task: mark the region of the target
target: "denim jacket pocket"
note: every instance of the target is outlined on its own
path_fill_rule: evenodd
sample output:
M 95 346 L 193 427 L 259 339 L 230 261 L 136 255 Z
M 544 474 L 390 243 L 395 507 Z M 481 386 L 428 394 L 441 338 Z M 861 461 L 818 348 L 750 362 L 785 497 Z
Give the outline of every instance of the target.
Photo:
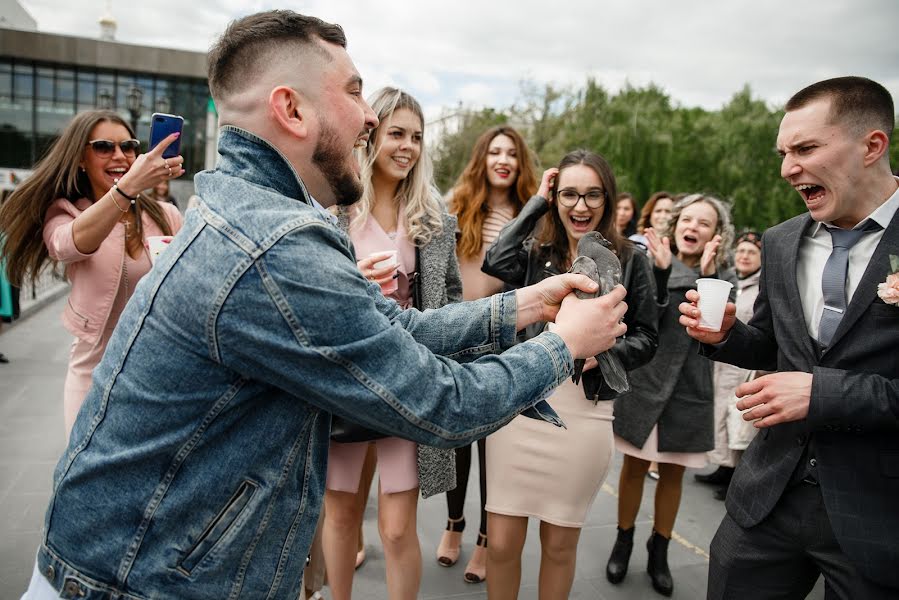
M 205 558 L 236 523 L 241 514 L 258 488 L 258 484 L 249 480 L 244 480 L 233 495 L 210 524 L 206 528 L 176 568 L 183 574 L 190 576 L 201 561 Z

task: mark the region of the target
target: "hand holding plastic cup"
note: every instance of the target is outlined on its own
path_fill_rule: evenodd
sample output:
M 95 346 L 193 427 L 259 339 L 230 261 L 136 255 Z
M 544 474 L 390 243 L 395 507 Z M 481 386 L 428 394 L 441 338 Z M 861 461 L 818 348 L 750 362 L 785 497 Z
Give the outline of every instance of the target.
M 733 284 L 727 281 L 711 278 L 701 278 L 696 280 L 699 299 L 697 307 L 700 312 L 700 321 L 697 329 L 713 332 L 720 332 L 725 310 Z
M 145 245 L 148 251 L 152 264 L 155 264 L 156 260 L 161 253 L 166 249 L 173 239 L 173 236 L 147 236 Z
M 394 250 L 377 251 L 369 255 L 369 257 L 380 255 L 385 257 L 372 265 L 374 269 L 379 269 L 391 266 L 395 267 L 394 272 L 398 266 L 398 251 Z M 382 292 L 385 296 L 394 293 L 398 290 L 398 279 L 395 277 L 387 283 L 381 285 Z

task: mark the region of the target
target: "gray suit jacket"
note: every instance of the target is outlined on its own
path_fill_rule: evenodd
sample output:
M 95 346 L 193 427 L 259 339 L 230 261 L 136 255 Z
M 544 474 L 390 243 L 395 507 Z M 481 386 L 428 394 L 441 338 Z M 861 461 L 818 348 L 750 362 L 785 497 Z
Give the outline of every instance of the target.
M 899 307 L 885 304 L 876 294 L 877 284 L 884 281 L 890 271 L 889 254 L 899 255 L 899 216 L 897 212 L 873 255 L 827 351 L 823 352 L 806 330 L 796 273 L 801 236 L 812 224 L 807 213 L 768 230 L 763 239 L 763 263 L 759 293 L 753 318 L 748 324 L 738 322 L 721 348 L 702 347 L 708 357 L 751 369 L 806 372 L 813 374 L 810 408 L 806 420 L 776 425 L 760 432 L 745 453 L 732 480 L 727 499 L 727 511 L 742 527 L 752 527 L 768 515 L 790 482 L 811 436 L 815 441 L 818 479 L 830 522 L 842 550 L 865 577 L 887 586 L 899 587 L 899 381 Z
M 438 308 L 447 304 L 462 301 L 462 282 L 455 250 L 456 217 L 443 213 L 443 231 L 419 250 L 419 275 L 421 279 L 421 310 Z M 418 445 L 418 470 L 421 495 L 425 498 L 453 489 L 456 485 L 455 460 L 455 450 Z M 345 231 L 349 231 L 349 216 L 347 207 L 337 207 L 338 226 Z

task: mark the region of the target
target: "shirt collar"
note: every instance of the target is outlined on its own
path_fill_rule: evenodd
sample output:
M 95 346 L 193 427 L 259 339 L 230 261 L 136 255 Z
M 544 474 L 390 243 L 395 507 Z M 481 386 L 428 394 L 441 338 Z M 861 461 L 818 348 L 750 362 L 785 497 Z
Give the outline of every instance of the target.
M 331 221 L 331 223 L 336 224 L 337 222 L 337 217 L 322 206 L 315 198 L 310 195 L 309 198 L 313 207 L 315 208 Z

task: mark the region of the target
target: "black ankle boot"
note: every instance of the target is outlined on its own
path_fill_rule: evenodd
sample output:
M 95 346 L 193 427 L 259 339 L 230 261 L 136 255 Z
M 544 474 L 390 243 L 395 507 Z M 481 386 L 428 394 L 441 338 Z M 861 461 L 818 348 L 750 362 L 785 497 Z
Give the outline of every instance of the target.
M 673 581 L 667 561 L 667 554 L 669 539 L 664 537 L 653 530 L 652 534 L 647 543 L 648 557 L 647 571 L 651 578 L 653 587 L 658 592 L 666 596 L 671 596 L 673 592 Z
M 606 574 L 608 581 L 614 584 L 620 583 L 627 574 L 628 566 L 633 547 L 634 527 L 623 531 L 619 526 L 616 541 L 613 547 L 606 569 Z
M 725 485 L 729 484 L 735 469 L 730 467 L 719 466 L 714 472 L 706 474 L 695 474 L 694 478 L 697 482 L 712 485 Z

